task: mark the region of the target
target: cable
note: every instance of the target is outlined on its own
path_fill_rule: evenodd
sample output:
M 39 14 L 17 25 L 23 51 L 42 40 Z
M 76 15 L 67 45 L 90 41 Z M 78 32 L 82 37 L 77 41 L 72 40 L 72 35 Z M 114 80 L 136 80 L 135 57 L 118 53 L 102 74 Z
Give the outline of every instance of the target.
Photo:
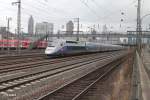
M 57 9 L 57 7 L 55 7 L 55 8 L 47 5 L 47 3 L 42 2 L 38 0 L 36 0 L 37 3 L 44 6 L 45 7 L 50 8 L 53 12 L 54 13 L 59 12 L 60 13 L 64 13 L 62 14 L 67 13 L 66 11 L 61 9 Z M 44 1 L 47 2 L 49 1 Z
M 33 9 L 39 12 L 40 11 L 42 13 L 51 15 L 51 19 L 52 18 L 56 18 L 54 17 L 52 17 L 52 15 L 53 13 L 53 16 L 55 16 L 59 14 L 59 13 L 56 12 L 60 12 L 64 14 L 64 13 L 67 13 L 67 12 L 61 10 L 61 11 L 54 8 L 47 8 L 50 7 L 45 5 L 47 4 L 42 4 L 46 6 L 43 6 L 41 5 L 42 3 L 36 0 L 36 6 L 31 5 L 29 4 L 24 6 L 28 6 L 28 8 L 33 7 L 31 8 L 35 8 Z M 53 9 L 51 11 L 52 13 L 50 13 L 50 9 Z M 68 14 L 65 14 L 66 15 Z
M 25 13 L 30 16 L 33 15 L 32 11 L 29 9 L 24 9 L 22 6 L 22 12 Z M 46 19 L 44 18 L 46 18 L 50 19 L 48 17 L 44 16 L 41 17 L 37 16 L 33 16 L 36 17 L 39 19 L 40 18 L 44 20 L 48 20 Z M 38 12 L 34 12 L 34 13 L 39 14 Z
M 131 5 L 135 4 L 135 3 L 139 0 L 134 0 L 134 1 L 129 4 Z
M 108 18 L 113 16 L 110 15 L 113 15 L 121 11 L 122 10 L 117 10 L 113 12 L 103 17 L 104 18 Z M 138 1 L 136 0 L 135 0 L 129 4 L 125 9 L 124 7 L 124 10 L 130 8 L 128 7 L 136 3 Z
M 143 1 L 141 6 L 141 10 L 143 13 L 144 7 L 144 0 L 141 1 Z
M 98 12 L 95 12 L 95 10 L 91 9 L 89 5 L 83 0 L 79 0 L 92 12 L 99 20 L 100 16 L 96 13 Z
M 101 9 L 101 8 L 107 10 L 106 12 L 111 12 L 111 11 L 101 6 L 97 1 L 93 0 L 91 0 L 97 7 Z

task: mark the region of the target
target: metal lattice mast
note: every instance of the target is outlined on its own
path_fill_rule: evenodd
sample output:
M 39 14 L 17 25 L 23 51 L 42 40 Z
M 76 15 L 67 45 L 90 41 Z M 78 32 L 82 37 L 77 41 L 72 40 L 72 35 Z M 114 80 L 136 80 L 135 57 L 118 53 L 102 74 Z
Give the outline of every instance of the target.
M 18 2 L 14 2 L 11 4 L 17 4 L 18 5 L 18 9 L 17 20 L 17 27 L 18 41 L 18 45 L 17 49 L 19 54 L 20 54 L 20 48 L 21 50 L 20 46 L 20 42 L 21 30 L 21 0 L 18 0 Z
M 137 32 L 137 46 L 139 54 L 141 54 L 141 46 L 142 42 L 141 38 L 142 34 L 141 21 L 141 0 L 138 0 L 137 14 L 137 30 L 136 28 Z
M 9 33 L 10 26 L 10 23 L 11 19 L 9 16 L 7 19 L 7 53 L 8 55 L 10 51 L 9 44 L 9 35 L 10 31 Z

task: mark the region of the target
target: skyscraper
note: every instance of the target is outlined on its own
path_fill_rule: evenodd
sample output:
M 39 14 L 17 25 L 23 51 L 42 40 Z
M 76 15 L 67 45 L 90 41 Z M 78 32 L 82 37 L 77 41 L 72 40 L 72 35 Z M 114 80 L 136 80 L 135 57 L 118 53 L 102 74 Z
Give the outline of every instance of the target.
M 73 22 L 71 21 L 69 21 L 66 25 L 66 33 L 69 34 L 73 34 L 74 26 Z
M 29 34 L 33 35 L 34 33 L 34 20 L 32 16 L 30 16 L 28 23 L 28 34 Z
M 36 23 L 36 34 L 53 34 L 54 27 L 53 23 L 43 22 L 41 23 Z
M 103 33 L 107 33 L 108 29 L 107 30 L 107 25 L 105 25 L 107 24 L 103 25 Z

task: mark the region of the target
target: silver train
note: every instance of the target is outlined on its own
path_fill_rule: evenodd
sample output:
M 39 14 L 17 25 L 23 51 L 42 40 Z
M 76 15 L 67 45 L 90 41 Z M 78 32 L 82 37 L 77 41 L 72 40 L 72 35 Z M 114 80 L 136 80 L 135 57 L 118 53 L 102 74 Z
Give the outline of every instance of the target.
M 99 43 L 85 42 L 74 41 L 62 40 L 55 40 L 55 41 L 48 43 L 48 45 L 45 51 L 45 54 L 48 56 L 56 56 L 63 55 L 61 56 L 65 55 L 69 55 L 85 53 L 101 52 L 108 51 L 113 51 L 125 49 L 121 46 L 116 45 L 104 44 Z

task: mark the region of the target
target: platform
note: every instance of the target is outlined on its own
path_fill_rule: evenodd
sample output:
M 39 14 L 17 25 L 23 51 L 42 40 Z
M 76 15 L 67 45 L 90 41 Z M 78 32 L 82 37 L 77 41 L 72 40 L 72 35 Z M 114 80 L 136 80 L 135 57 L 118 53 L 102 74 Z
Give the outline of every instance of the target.
M 150 68 L 150 51 L 149 53 L 148 49 L 144 49 L 142 52 L 142 57 L 140 58 L 138 54 L 136 54 L 137 56 L 137 61 L 138 65 L 137 63 L 138 66 L 137 67 L 139 71 L 139 80 L 140 82 L 139 81 L 140 85 L 142 94 L 141 93 L 143 100 L 149 100 L 150 96 L 150 79 L 148 73 L 149 75 L 148 71 Z

